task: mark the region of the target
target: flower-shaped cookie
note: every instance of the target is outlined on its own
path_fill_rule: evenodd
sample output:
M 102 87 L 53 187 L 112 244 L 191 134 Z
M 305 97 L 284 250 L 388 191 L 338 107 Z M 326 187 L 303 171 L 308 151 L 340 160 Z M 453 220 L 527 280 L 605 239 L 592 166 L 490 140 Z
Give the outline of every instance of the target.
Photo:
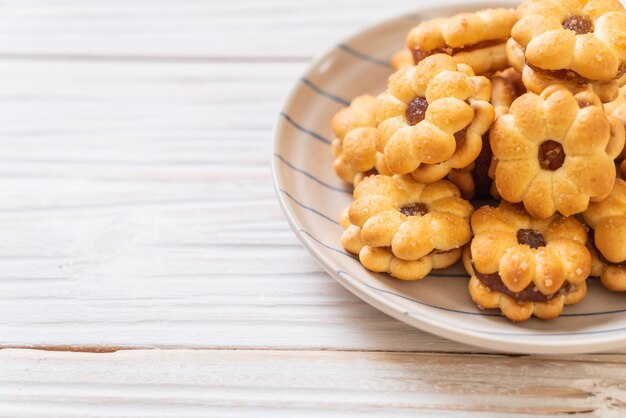
M 496 70 L 503 69 L 508 66 L 505 47 L 506 40 L 510 37 L 511 30 L 517 19 L 516 12 L 512 9 L 497 8 L 481 10 L 474 13 L 463 13 L 447 18 L 439 18 L 423 22 L 411 30 L 407 37 L 407 46 L 413 55 L 414 63 L 417 64 L 428 56 L 438 53 L 444 53 L 454 57 L 457 62 L 470 65 L 477 74 L 481 74 Z
M 599 98 L 589 90 L 574 95 L 562 85 L 552 85 L 539 96 L 533 93 L 527 93 L 516 100 L 511 107 L 511 113 L 497 119 L 491 131 L 490 141 L 496 162 L 495 181 L 499 194 L 508 202 L 522 202 L 531 215 L 540 218 L 547 218 L 557 211 L 566 216 L 582 212 L 587 209 L 589 201 L 603 200 L 610 192 L 615 181 L 616 173 L 614 160 L 624 147 L 624 127 L 619 120 L 605 115 Z
M 488 103 L 491 93 L 490 81 L 484 77 L 476 77 L 469 66 L 456 63 L 449 55 L 437 54 L 424 59 L 418 65 L 401 69 L 390 77 L 387 92 L 378 96 L 377 119 L 379 123 L 379 134 L 376 149 L 384 153 L 388 169 L 397 174 L 411 173 L 416 180 L 423 183 L 431 183 L 443 178 L 453 169 L 461 169 L 470 165 L 480 153 L 482 135 L 489 129 L 494 117 L 493 106 Z
M 475 161 L 466 167 L 457 169 L 452 169 L 446 178 L 456 185 L 460 190 L 463 198 L 470 199 L 474 197 L 486 197 L 483 191 L 488 190 L 492 182 L 487 176 L 487 169 L 491 160 L 491 149 L 485 150 L 485 142 L 488 147 L 488 137 L 486 142 L 483 138 L 483 149 Z M 521 75 L 512 68 L 506 69 L 508 70 L 496 72 L 490 79 L 492 83 L 492 95 L 491 102 L 495 109 L 496 115 L 507 113 L 510 105 L 517 97 L 526 92 L 521 81 Z M 413 60 L 411 53 L 407 48 L 394 54 L 391 61 L 392 68 L 395 70 L 412 66 Z M 484 166 L 485 158 L 481 158 L 482 153 L 489 154 L 487 166 Z M 485 179 L 489 184 L 485 189 Z M 524 91 L 520 92 L 522 88 Z
M 548 219 L 536 220 L 521 208 L 502 201 L 498 208 L 486 206 L 473 213 L 471 221 L 474 238 L 464 256 L 464 264 L 471 276 L 469 286 L 470 296 L 480 308 L 499 308 L 506 317 L 514 321 L 527 320 L 532 314 L 544 320 L 560 316 L 564 305 L 574 304 L 583 299 L 586 293 L 586 281 L 591 269 L 591 256 L 586 246 L 587 234 L 585 226 L 572 217 L 566 218 L 557 214 Z
M 363 95 L 355 98 L 350 105 L 335 114 L 332 120 L 332 127 L 336 136 L 332 143 L 333 167 L 337 176 L 346 182 L 355 185 L 365 177 L 372 174 L 390 174 L 385 164 L 383 155 L 377 152 L 375 146 L 378 134 L 377 124 L 375 118 L 377 99 L 370 95 Z
M 598 252 L 598 257 L 602 263 L 601 278 L 603 285 L 612 291 L 626 291 L 626 181 L 618 178 L 610 195 L 604 201 L 590 204 L 588 210 L 583 213 L 584 220 L 592 229 L 593 243 Z
M 402 280 L 414 280 L 423 278 L 433 269 L 445 268 L 458 260 L 461 255 L 461 247 L 471 239 L 469 221 L 473 208 L 471 204 L 461 198 L 459 190 L 451 183 L 444 180 L 428 185 L 419 184 L 409 176 L 371 176 L 366 178 L 355 188 L 354 195 L 355 200 L 349 208 L 340 218 L 340 223 L 346 228 L 342 236 L 342 244 L 347 251 L 359 255 L 360 261 L 367 269 L 377 272 L 386 272 Z
M 512 38 L 523 50 L 511 55 L 513 47 L 508 51 L 510 62 L 520 61 L 515 56 L 521 55 L 532 73 L 524 71 L 524 80 L 529 90 L 539 93 L 546 85 L 535 85 L 543 77 L 548 77 L 566 84 L 582 85 L 597 82 L 611 82 L 620 77 L 626 57 L 626 12 L 619 0 L 526 0 L 516 8 L 519 19 L 511 31 Z

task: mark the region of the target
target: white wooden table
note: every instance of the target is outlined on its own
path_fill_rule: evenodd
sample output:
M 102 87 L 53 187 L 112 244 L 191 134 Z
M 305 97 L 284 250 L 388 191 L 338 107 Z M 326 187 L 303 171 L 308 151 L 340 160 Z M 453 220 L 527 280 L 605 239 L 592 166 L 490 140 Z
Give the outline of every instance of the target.
M 7 0 L 0 3 L 0 346 L 0 417 L 135 417 L 456 416 L 487 417 L 510 413 L 534 415 L 626 416 L 626 352 L 560 357 L 512 356 L 485 352 L 418 331 L 388 317 L 357 299 L 328 277 L 301 246 L 283 218 L 274 196 L 269 165 L 272 128 L 287 92 L 313 57 L 344 37 L 376 21 L 412 10 L 420 1 L 336 0 L 106 0 Z

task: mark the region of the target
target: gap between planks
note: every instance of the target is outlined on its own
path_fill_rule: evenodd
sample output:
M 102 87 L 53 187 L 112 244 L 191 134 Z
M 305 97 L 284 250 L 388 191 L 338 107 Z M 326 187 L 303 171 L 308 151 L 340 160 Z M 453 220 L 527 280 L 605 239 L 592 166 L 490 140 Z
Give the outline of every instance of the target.
M 35 345 L 9 345 L 0 347 L 0 351 L 7 350 L 26 350 L 75 353 L 107 354 L 126 351 L 208 351 L 231 352 L 267 352 L 286 353 L 290 352 L 309 353 L 321 352 L 326 353 L 357 353 L 399 355 L 415 355 L 472 356 L 502 358 L 526 358 L 530 361 L 534 360 L 543 361 L 547 358 L 557 358 L 557 356 L 545 355 L 519 354 L 502 352 L 476 351 L 469 350 L 465 351 L 409 350 L 352 349 L 310 348 L 280 348 L 246 347 L 236 346 L 230 347 L 208 346 L 187 346 L 183 347 L 166 345 L 162 346 L 120 346 L 78 345 L 74 346 L 64 345 L 39 346 Z M 617 352 L 605 352 L 603 353 L 573 354 L 563 357 L 558 355 L 558 360 L 568 362 L 590 361 L 588 357 L 626 357 L 622 354 Z M 626 363 L 625 359 L 619 363 Z
M 428 350 L 424 351 L 410 350 L 399 350 L 361 349 L 334 349 L 325 347 L 313 348 L 309 347 L 305 348 L 280 348 L 246 347 L 236 346 L 230 347 L 208 346 L 187 346 L 183 347 L 166 345 L 162 346 L 118 346 L 82 345 L 71 346 L 69 345 L 48 345 L 44 346 L 32 345 L 7 345 L 5 346 L 0 346 L 0 350 L 32 350 L 41 351 L 86 353 L 103 354 L 125 351 L 151 350 L 158 351 L 178 351 L 182 350 L 199 351 L 217 351 L 272 352 L 297 352 L 358 353 L 406 354 L 419 355 L 431 355 L 435 354 L 458 355 L 482 355 L 517 358 L 518 357 L 529 357 L 529 354 L 500 353 L 496 352 L 480 351 L 444 351 Z M 596 355 L 615 355 L 615 353 L 599 353 Z

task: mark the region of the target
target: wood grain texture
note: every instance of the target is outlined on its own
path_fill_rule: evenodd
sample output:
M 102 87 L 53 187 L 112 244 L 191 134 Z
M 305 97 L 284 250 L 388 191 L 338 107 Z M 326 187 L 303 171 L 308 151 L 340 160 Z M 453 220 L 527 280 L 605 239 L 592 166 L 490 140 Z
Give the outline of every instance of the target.
M 2 350 L 0 354 L 0 415 L 16 417 L 42 416 L 72 418 L 131 416 L 136 417 L 317 417 L 321 416 L 338 417 L 405 416 L 495 417 L 505 413 L 542 417 L 573 414 L 583 417 L 618 417 L 626 415 L 626 387 L 624 381 L 625 356 L 578 356 L 569 359 L 463 355 L 302 351 L 217 351 L 211 350 L 127 351 L 105 354 Z
M 473 355 L 478 349 L 438 338 L 395 321 L 355 298 L 327 276 L 306 252 L 286 224 L 275 199 L 269 167 L 272 129 L 285 97 L 313 57 L 345 36 L 386 17 L 409 12 L 417 3 L 403 0 L 384 5 L 374 0 L 317 1 L 117 0 L 103 2 L 75 0 L 14 0 L 2 2 L 0 14 L 0 288 L 0 347 L 39 347 L 55 351 L 0 350 L 0 417 L 132 417 L 377 416 L 499 416 L 506 412 L 537 416 L 568 414 L 609 417 L 625 416 L 626 358 L 619 354 L 557 358 Z
M 21 57 L 32 56 L 66 58 L 113 58 L 125 60 L 160 59 L 195 60 L 262 60 L 303 61 L 363 27 L 382 19 L 413 11 L 416 6 L 415 0 L 399 0 L 382 5 L 379 1 L 331 0 L 294 2 L 290 0 L 257 1 L 253 0 L 224 1 L 116 0 L 104 2 L 73 0 L 53 0 L 49 1 L 13 1 L 0 13 L 0 56 Z
M 423 7 L 423 1 L 399 0 L 384 3 L 374 0 L 327 0 L 311 1 L 271 0 L 267 1 L 245 0 L 230 1 L 216 0 L 186 0 L 182 1 L 162 0 L 114 0 L 105 2 L 72 0 L 12 0 L 5 3 L 0 18 L 0 57 L 25 58 L 141 60 L 214 61 L 306 61 L 361 29 L 388 18 L 415 13 L 416 9 Z M 440 0 L 437 5 L 464 3 L 463 0 Z M 489 0 L 490 4 L 505 3 L 507 0 Z

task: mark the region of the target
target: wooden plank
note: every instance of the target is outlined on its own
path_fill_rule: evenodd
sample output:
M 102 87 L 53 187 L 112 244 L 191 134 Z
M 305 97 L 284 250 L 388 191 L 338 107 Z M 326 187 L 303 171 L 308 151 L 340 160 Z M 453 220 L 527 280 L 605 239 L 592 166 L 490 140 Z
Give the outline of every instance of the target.
M 239 347 L 319 348 L 472 351 L 467 347 L 453 344 L 409 328 L 357 300 L 325 274 L 300 245 L 284 222 L 273 198 L 244 200 L 245 208 L 234 210 L 234 203 L 170 203 L 167 196 L 163 202 L 102 204 L 65 209 L 55 207 L 29 211 L 22 209 L 0 215 L 0 222 L 5 238 L 0 245 L 0 316 L 0 344 L 4 346 L 35 346 L 68 345 L 84 346 Z M 123 192 L 131 195 L 141 190 L 141 182 Z M 86 182 L 87 191 L 93 182 Z
M 15 417 L 194 417 L 291 417 L 295 416 L 362 417 L 416 416 L 425 417 L 494 417 L 509 413 L 540 417 L 570 414 L 585 417 L 617 417 L 626 415 L 625 356 L 579 356 L 568 360 L 557 358 L 390 353 L 286 351 L 185 351 L 178 350 L 125 351 L 107 354 L 52 352 L 24 350 L 2 350 L 0 354 L 0 415 Z
M 0 15 L 0 56 L 81 57 L 106 57 L 120 59 L 172 58 L 181 59 L 205 58 L 221 59 L 270 57 L 283 60 L 306 59 L 363 27 L 385 18 L 409 12 L 415 8 L 415 1 L 401 0 L 383 5 L 375 0 L 322 1 L 294 2 L 287 0 L 256 1 L 248 0 L 231 2 L 186 0 L 177 2 L 144 0 L 129 1 L 86 2 L 78 0 L 53 0 L 44 2 L 36 1 L 17 1 L 4 3 Z
M 0 57 L 28 57 L 77 59 L 88 58 L 125 60 L 166 59 L 189 60 L 199 59 L 210 60 L 272 59 L 283 61 L 307 60 L 363 28 L 389 18 L 415 13 L 420 3 L 410 0 L 398 0 L 382 4 L 378 0 L 308 1 L 273 0 L 260 2 L 252 0 L 226 1 L 206 1 L 188 0 L 175 2 L 144 0 L 127 1 L 87 2 L 79 0 L 50 0 L 45 2 L 35 1 L 6 2 L 0 15 Z M 439 0 L 435 6 L 444 6 L 459 2 L 452 0 Z M 492 4 L 503 3 L 507 0 L 492 0 Z
M 0 67 L 1 109 L 4 115 L 0 132 L 8 135 L 23 134 L 29 136 L 24 147 L 35 141 L 57 142 L 66 139 L 73 142 L 87 141 L 93 147 L 95 143 L 101 145 L 98 153 L 108 149 L 119 154 L 127 153 L 127 160 L 134 155 L 119 144 L 133 145 L 129 138 L 142 138 L 151 134 L 151 139 L 165 141 L 163 137 L 174 133 L 195 139 L 222 139 L 227 145 L 233 141 L 233 137 L 245 132 L 244 138 L 266 138 L 258 143 L 267 146 L 271 132 L 286 94 L 305 69 L 305 64 L 270 64 L 254 63 L 244 66 L 232 63 L 212 64 L 145 63 L 71 62 L 47 62 L 30 61 L 6 61 Z M 103 137 L 120 139 L 109 147 L 102 146 Z M 56 150 L 70 156 L 74 153 L 62 143 Z M 153 150 L 165 154 L 174 147 L 170 144 L 167 148 Z M 17 148 L 20 155 L 24 157 L 23 148 Z M 33 153 L 40 149 L 31 147 Z

